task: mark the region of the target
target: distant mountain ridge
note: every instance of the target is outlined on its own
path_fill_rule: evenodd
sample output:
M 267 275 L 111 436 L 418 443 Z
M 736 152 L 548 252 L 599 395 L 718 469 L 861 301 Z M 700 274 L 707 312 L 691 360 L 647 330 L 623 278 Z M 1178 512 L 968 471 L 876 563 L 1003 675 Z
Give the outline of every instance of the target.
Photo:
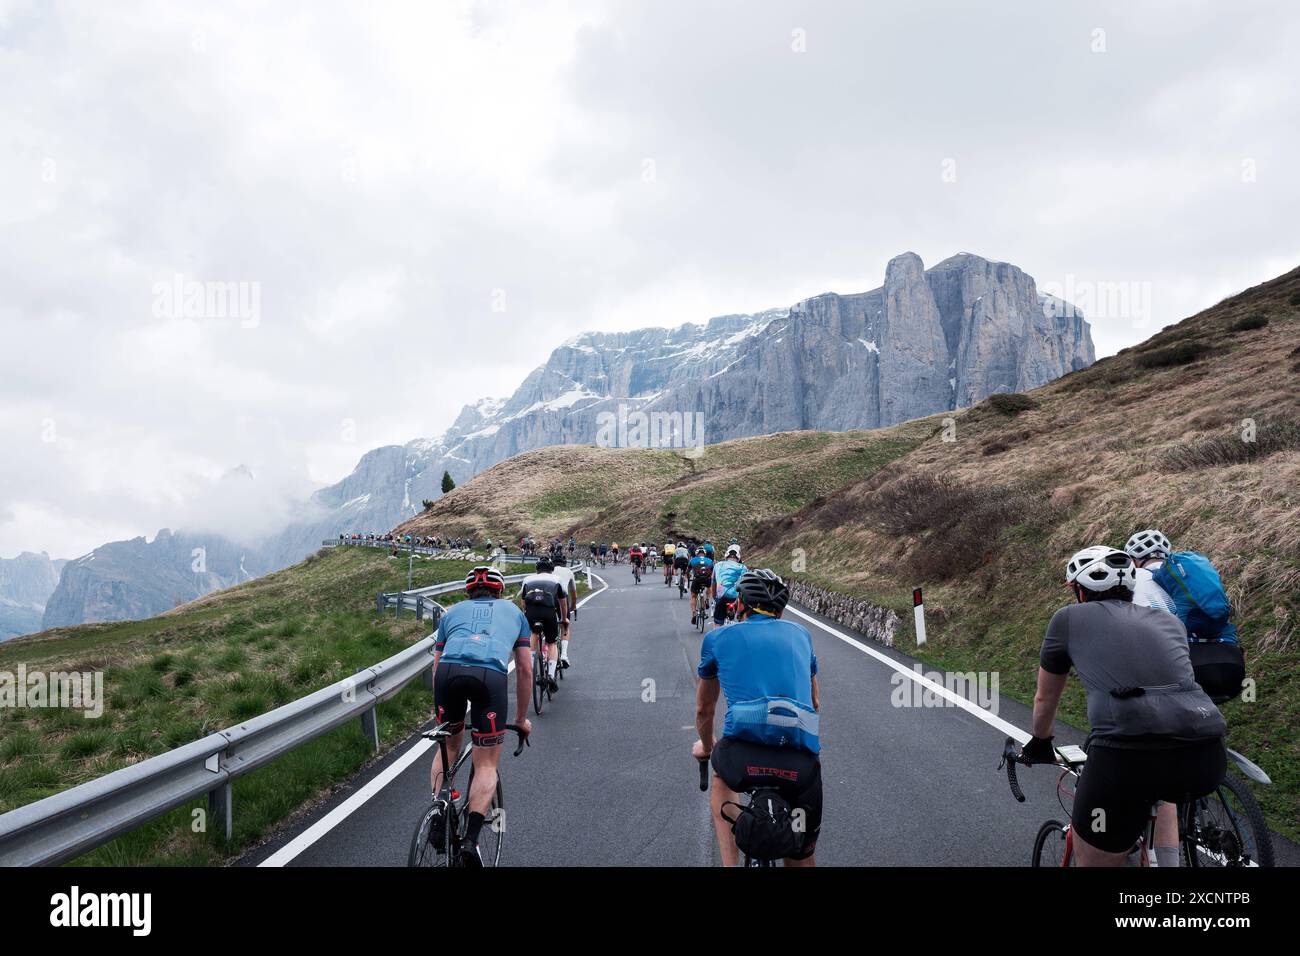
M 51 560 L 46 553 L 21 552 L 16 558 L 0 559 L 0 641 L 39 629 L 47 601 L 56 589 L 62 568 L 67 562 L 61 559 Z
M 316 492 L 287 527 L 253 547 L 242 548 L 211 535 L 160 534 L 161 544 L 140 539 L 104 546 L 67 568 L 46 613 L 44 626 L 147 616 L 241 579 L 239 573 L 261 574 L 293 563 L 341 532 L 391 529 L 420 511 L 424 499 L 437 500 L 444 469 L 459 483 L 520 452 L 557 444 L 594 444 L 609 416 L 639 412 L 698 418 L 705 443 L 785 431 L 871 429 L 977 403 L 994 392 L 1027 391 L 1095 360 L 1088 323 L 1069 303 L 1038 294 L 1034 279 L 1015 266 L 962 252 L 927 270 L 914 252 L 890 260 L 882 286 L 864 293 L 818 295 L 786 308 L 717 317 L 702 323 L 615 333 L 585 332 L 560 345 L 507 399 L 483 399 L 464 407 L 452 426 L 440 436 L 367 451 L 347 478 Z M 206 545 L 211 556 L 205 576 L 190 572 L 189 548 Z

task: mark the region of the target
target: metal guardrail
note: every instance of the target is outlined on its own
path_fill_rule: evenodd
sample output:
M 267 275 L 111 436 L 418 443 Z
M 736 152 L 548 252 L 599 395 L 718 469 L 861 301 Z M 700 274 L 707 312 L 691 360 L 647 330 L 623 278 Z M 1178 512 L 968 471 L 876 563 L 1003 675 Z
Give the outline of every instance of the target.
M 373 747 L 379 747 L 376 705 L 392 697 L 421 674 L 426 687 L 432 689 L 434 641 L 430 636 L 375 665 L 267 713 L 162 754 L 0 815 L 0 866 L 49 865 L 66 862 L 203 795 L 207 796 L 209 821 L 221 827 L 228 840 L 232 832 L 232 781 L 360 716 L 363 731 Z M 464 588 L 463 582 L 455 581 L 401 593 L 423 607 L 441 607 L 428 599 Z M 526 575 L 507 576 L 507 583 L 520 583 Z

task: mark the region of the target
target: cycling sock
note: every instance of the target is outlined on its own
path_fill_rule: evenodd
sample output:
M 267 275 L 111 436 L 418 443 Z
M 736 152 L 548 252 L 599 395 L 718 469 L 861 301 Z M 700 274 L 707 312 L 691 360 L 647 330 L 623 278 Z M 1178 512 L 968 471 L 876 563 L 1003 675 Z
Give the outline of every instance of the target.
M 1155 846 L 1155 854 L 1158 868 L 1176 868 L 1180 866 L 1179 857 L 1179 848 L 1176 846 Z
M 548 674 L 551 678 L 555 677 L 557 669 L 557 661 L 548 661 Z
M 567 660 L 568 658 L 568 649 L 569 641 L 567 640 L 561 640 L 561 645 L 560 654 L 561 658 Z
M 466 838 L 469 843 L 475 845 L 478 843 L 481 828 L 485 820 L 485 815 L 472 811 L 468 814 L 466 830 Z

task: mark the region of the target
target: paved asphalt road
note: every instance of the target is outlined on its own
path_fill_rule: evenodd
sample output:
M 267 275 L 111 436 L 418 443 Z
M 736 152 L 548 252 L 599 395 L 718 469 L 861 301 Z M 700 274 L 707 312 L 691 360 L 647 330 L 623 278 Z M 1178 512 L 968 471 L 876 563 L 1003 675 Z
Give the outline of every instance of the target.
M 692 759 L 695 671 L 702 636 L 690 625 L 687 599 L 648 574 L 638 586 L 626 564 L 600 571 L 609 584 L 581 605 L 571 648 L 572 668 L 542 716 L 533 715 L 533 745 L 518 758 L 501 758 L 507 820 L 501 865 L 717 866 L 706 794 L 698 790 L 698 772 Z M 956 705 L 897 707 L 898 684 L 915 687 L 879 655 L 911 672 L 912 660 L 871 643 L 870 654 L 807 617 L 790 615 L 811 629 L 821 674 L 824 817 L 817 862 L 823 865 L 1028 865 L 1037 826 L 1047 818 L 1065 818 L 1055 796 L 1055 772 L 1047 768 L 1022 769 L 1020 779 L 1028 801 L 1018 805 L 996 765 L 1007 730 Z M 432 752 L 418 734 L 241 862 L 308 866 L 405 865 L 411 833 L 429 798 Z M 1029 727 L 1029 708 L 1002 698 L 996 718 L 1019 728 Z M 1082 743 L 1082 734 L 1062 727 L 1057 743 Z M 1294 864 L 1295 847 L 1283 844 L 1278 853 Z M 643 701 L 645 681 L 654 681 L 654 700 Z

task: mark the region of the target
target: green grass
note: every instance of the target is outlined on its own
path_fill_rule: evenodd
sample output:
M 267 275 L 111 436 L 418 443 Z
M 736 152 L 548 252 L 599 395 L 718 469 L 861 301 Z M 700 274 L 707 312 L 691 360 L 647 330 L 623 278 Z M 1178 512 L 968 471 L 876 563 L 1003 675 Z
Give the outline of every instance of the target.
M 65 708 L 6 712 L 0 741 L 0 813 L 192 741 L 278 707 L 401 651 L 430 632 L 427 623 L 374 612 L 374 593 L 406 588 L 407 561 L 373 549 L 332 549 L 290 569 L 215 595 L 169 614 L 145 621 L 75 628 L 6 643 L 0 653 L 0 669 L 22 661 L 31 669 L 103 669 L 106 711 L 97 721 Z M 78 865 L 220 865 L 247 848 L 303 804 L 350 775 L 374 757 L 357 720 L 234 782 L 235 831 L 229 842 L 203 827 L 204 801 L 174 811 L 74 861 Z M 382 748 L 404 739 L 432 713 L 432 696 L 418 680 L 377 708 Z M 472 564 L 416 558 L 413 584 L 418 587 L 462 578 Z M 442 599 L 448 605 L 464 598 L 459 591 Z
M 0 734 L 0 813 L 271 710 L 396 653 L 430 632 L 409 613 L 399 620 L 374 612 L 374 593 L 406 588 L 407 560 L 391 559 L 383 550 L 333 549 L 295 566 L 149 620 L 71 628 L 6 642 L 0 649 L 0 669 L 11 670 L 21 661 L 30 669 L 104 672 L 104 715 L 94 720 L 67 708 L 6 712 Z M 342 728 L 235 783 L 237 833 L 229 844 L 192 831 L 189 813 L 177 811 L 86 856 L 79 862 L 219 863 L 244 847 L 305 800 L 359 768 L 371 756 L 358 728 Z M 413 730 L 430 712 L 430 695 L 415 684 L 380 707 L 380 724 L 390 745 Z M 413 581 L 415 587 L 463 578 L 471 563 L 416 558 Z

